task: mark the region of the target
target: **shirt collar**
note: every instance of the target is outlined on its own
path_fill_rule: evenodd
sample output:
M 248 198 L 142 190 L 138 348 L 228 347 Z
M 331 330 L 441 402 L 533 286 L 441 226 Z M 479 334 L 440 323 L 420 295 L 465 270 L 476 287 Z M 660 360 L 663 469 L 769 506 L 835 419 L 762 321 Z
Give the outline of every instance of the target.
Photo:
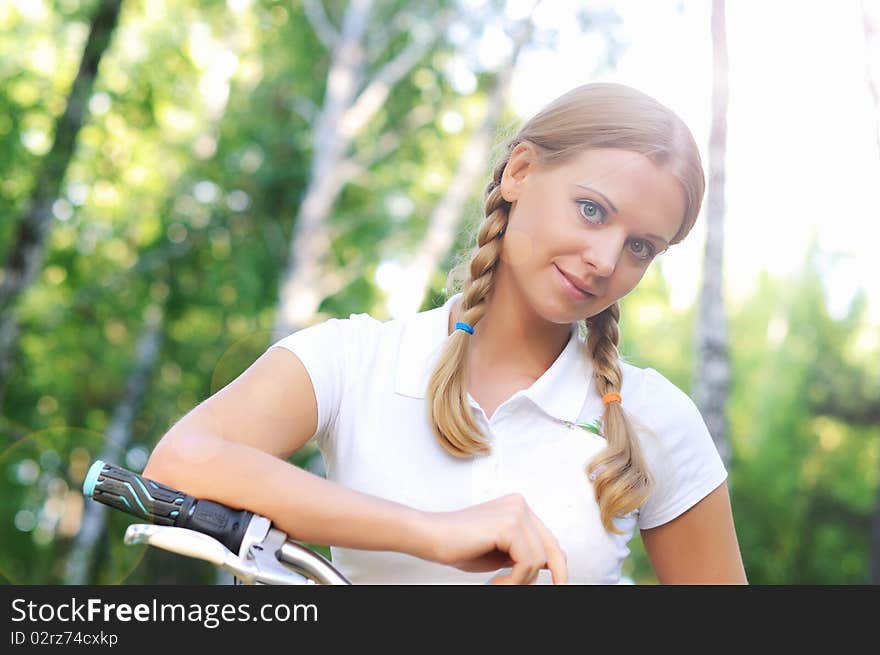
M 552 417 L 573 423 L 578 421 L 592 384 L 592 362 L 586 353 L 583 339 L 579 335 L 577 323 L 572 323 L 569 341 L 564 349 L 547 371 L 529 387 L 517 393 L 528 398 L 541 409 Z M 427 311 L 417 313 L 403 320 L 395 388 L 395 393 L 424 400 L 429 379 L 446 344 L 449 315 L 452 304 L 464 294 L 459 292 L 448 299 L 444 305 Z

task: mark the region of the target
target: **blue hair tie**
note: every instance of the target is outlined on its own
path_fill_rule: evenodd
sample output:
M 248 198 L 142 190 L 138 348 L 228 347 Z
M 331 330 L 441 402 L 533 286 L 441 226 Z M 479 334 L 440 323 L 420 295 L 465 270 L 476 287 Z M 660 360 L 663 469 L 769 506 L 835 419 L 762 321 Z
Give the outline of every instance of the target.
M 455 329 L 460 329 L 464 330 L 470 334 L 474 334 L 474 329 L 468 323 L 464 322 L 457 322 L 455 325 Z

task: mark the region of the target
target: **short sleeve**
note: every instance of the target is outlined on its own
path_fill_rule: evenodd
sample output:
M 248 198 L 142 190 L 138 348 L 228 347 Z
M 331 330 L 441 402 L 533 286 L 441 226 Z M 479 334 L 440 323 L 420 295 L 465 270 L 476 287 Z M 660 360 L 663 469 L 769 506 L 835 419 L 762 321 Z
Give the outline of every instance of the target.
M 313 437 L 322 449 L 335 421 L 343 395 L 347 366 L 343 342 L 346 338 L 346 319 L 331 318 L 320 323 L 298 330 L 272 344 L 269 348 L 282 347 L 294 353 L 302 362 L 312 382 L 317 403 L 317 428 Z
M 644 421 L 652 430 L 640 439 L 655 485 L 651 494 L 639 510 L 638 524 L 640 529 L 651 529 L 672 520 L 692 507 L 727 479 L 727 471 L 700 412 L 691 398 L 654 369 L 646 369 L 647 380 L 643 391 L 651 397 Z

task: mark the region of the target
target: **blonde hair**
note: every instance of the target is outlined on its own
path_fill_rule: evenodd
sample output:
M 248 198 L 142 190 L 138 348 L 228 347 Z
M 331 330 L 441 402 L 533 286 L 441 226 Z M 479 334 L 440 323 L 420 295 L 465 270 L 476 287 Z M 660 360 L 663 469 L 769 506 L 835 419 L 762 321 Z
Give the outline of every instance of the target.
M 633 88 L 613 83 L 593 83 L 577 87 L 553 101 L 523 125 L 519 131 L 504 144 L 484 193 L 485 216 L 476 233 L 476 245 L 456 263 L 446 279 L 447 296 L 460 287 L 463 292 L 460 319 L 475 327 L 484 314 L 500 256 L 511 204 L 501 197 L 500 182 L 514 147 L 523 141 L 534 145 L 539 163 L 546 165 L 563 164 L 589 148 L 616 148 L 640 153 L 670 171 L 680 182 L 686 199 L 683 223 L 669 245 L 680 242 L 690 231 L 700 210 L 705 184 L 700 154 L 691 132 L 677 115 L 651 97 Z M 631 513 L 650 495 L 654 482 L 643 457 L 633 420 L 619 403 L 612 402 L 604 407 L 602 423 L 606 446 L 584 471 L 592 478 L 603 525 L 607 531 L 622 534 L 611 520 Z M 453 330 L 427 385 L 428 418 L 441 445 L 454 456 L 463 457 L 491 450 L 467 403 L 467 355 L 471 340 L 463 330 Z M 600 397 L 621 389 L 622 377 L 618 347 L 620 310 L 617 303 L 579 323 L 579 332 L 586 335 L 585 356 L 592 358 L 595 384 Z

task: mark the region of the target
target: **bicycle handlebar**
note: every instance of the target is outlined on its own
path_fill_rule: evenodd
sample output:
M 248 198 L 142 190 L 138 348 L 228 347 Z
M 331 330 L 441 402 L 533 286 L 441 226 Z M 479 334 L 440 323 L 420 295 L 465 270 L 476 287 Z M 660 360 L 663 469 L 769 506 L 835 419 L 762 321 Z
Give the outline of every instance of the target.
M 233 573 L 237 584 L 302 584 L 347 585 L 353 584 L 326 559 L 318 553 L 289 539 L 288 535 L 274 527 L 269 519 L 246 510 L 235 509 L 216 502 L 196 498 L 118 466 L 97 459 L 88 471 L 83 484 L 84 495 L 103 504 L 150 521 L 152 525 L 130 525 L 125 534 L 125 544 L 145 543 L 187 556 L 206 560 Z M 483 584 L 491 584 L 495 576 Z
M 84 495 L 104 504 L 159 525 L 187 528 L 213 537 L 234 553 L 238 553 L 253 513 L 245 510 L 239 510 L 211 501 L 194 498 L 182 492 L 143 477 L 135 473 L 97 459 L 87 473 L 83 487 Z
M 237 584 L 305 584 L 350 585 L 350 581 L 320 554 L 289 539 L 285 533 L 273 527 L 269 519 L 246 510 L 235 509 L 216 502 L 195 498 L 120 467 L 97 459 L 89 469 L 83 484 L 84 495 L 103 504 L 150 521 L 151 524 L 133 524 L 126 529 L 125 544 L 144 543 L 187 556 L 202 559 L 233 573 Z

